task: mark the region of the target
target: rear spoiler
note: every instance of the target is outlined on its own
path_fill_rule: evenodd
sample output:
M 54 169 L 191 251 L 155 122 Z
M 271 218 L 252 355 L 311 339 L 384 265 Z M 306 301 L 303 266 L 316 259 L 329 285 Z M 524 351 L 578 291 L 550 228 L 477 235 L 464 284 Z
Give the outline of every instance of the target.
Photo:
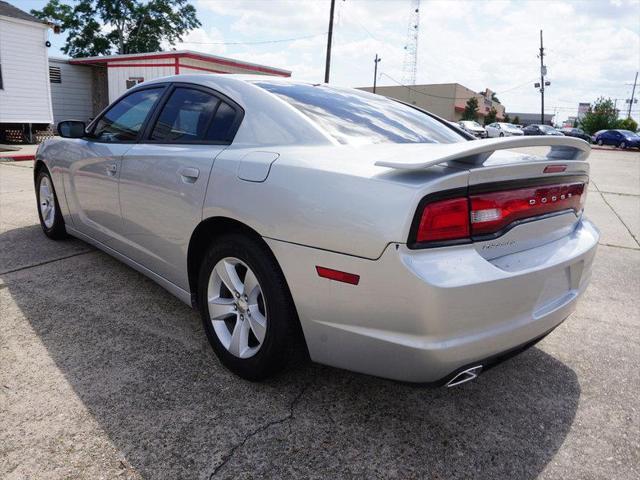
M 584 160 L 589 156 L 591 148 L 589 144 L 583 140 L 577 138 L 562 136 L 525 136 L 521 137 L 507 137 L 469 141 L 447 144 L 425 144 L 423 150 L 425 158 L 389 159 L 377 161 L 374 165 L 405 170 L 423 169 L 435 165 L 451 161 L 456 161 L 476 165 L 480 165 L 497 150 L 507 150 L 516 148 L 544 146 L 552 147 L 545 158 L 549 160 Z

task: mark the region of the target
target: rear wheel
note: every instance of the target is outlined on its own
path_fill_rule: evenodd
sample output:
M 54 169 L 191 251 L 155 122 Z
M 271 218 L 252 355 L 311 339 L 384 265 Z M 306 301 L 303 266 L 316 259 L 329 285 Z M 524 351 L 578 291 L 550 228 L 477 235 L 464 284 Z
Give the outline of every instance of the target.
M 500 137 L 504 137 L 504 133 L 502 131 L 499 135 Z
M 43 169 L 38 174 L 36 178 L 36 194 L 40 223 L 44 233 L 50 238 L 57 240 L 65 238 L 67 236 L 64 222 L 55 191 L 52 180 L 48 171 Z
M 233 234 L 219 238 L 207 254 L 199 274 L 199 306 L 204 328 L 211 346 L 223 365 L 236 374 L 248 380 L 260 380 L 275 374 L 285 366 L 297 350 L 299 343 L 296 327 L 297 318 L 294 306 L 283 275 L 272 254 L 264 244 L 258 240 L 239 234 Z

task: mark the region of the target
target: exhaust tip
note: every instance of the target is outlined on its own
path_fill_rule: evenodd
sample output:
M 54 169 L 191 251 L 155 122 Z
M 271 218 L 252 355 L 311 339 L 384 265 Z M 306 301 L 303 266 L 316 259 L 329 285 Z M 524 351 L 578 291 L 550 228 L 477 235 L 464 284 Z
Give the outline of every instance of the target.
M 454 387 L 473 380 L 476 379 L 481 372 L 483 367 L 482 365 L 478 365 L 467 369 L 463 370 L 453 377 L 450 381 L 446 383 L 446 387 L 449 388 Z

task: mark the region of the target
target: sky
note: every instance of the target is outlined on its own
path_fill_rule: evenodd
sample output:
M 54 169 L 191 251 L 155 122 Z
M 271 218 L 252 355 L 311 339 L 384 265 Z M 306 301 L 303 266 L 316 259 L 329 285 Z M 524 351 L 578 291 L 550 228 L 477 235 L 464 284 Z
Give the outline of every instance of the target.
M 421 0 L 420 7 L 417 83 L 459 83 L 478 92 L 488 88 L 495 91 L 508 112 L 540 112 L 540 94 L 533 84 L 539 80 L 539 30 L 544 30 L 545 60 L 550 84 L 545 93 L 545 113 L 556 113 L 556 123 L 576 114 L 578 102 L 592 102 L 601 95 L 617 100 L 617 106 L 626 112 L 625 99 L 630 98 L 635 74 L 640 68 L 640 0 L 577 0 L 573 1 L 519 0 Z M 291 70 L 295 79 L 322 83 L 324 72 L 330 0 L 193 0 L 202 26 L 186 35 L 183 42 L 166 48 L 195 50 Z M 402 82 L 411 0 L 336 0 L 336 5 L 330 82 L 342 86 L 369 86 L 373 84 L 374 58 L 376 53 L 382 58 L 378 71 L 378 85 L 395 85 Z M 24 10 L 43 7 L 47 0 L 8 0 Z M 64 35 L 51 35 L 51 56 L 64 56 L 59 50 L 64 44 Z M 640 120 L 640 101 L 632 107 L 632 117 Z

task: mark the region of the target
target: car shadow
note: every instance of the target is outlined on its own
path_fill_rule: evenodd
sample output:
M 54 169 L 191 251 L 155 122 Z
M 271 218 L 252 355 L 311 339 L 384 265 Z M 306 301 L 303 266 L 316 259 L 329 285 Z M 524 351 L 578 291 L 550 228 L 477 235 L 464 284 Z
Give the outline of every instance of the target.
M 580 386 L 573 370 L 536 347 L 480 376 L 478 380 L 453 389 L 433 389 L 366 376 L 309 363 L 299 364 L 273 379 L 260 383 L 245 382 L 226 371 L 217 361 L 205 339 L 199 316 L 156 284 L 101 252 L 96 251 L 0 275 L 11 297 L 62 375 L 126 461 L 122 468 L 131 468 L 144 478 L 528 478 L 536 478 L 558 451 L 571 427 L 580 399 Z

